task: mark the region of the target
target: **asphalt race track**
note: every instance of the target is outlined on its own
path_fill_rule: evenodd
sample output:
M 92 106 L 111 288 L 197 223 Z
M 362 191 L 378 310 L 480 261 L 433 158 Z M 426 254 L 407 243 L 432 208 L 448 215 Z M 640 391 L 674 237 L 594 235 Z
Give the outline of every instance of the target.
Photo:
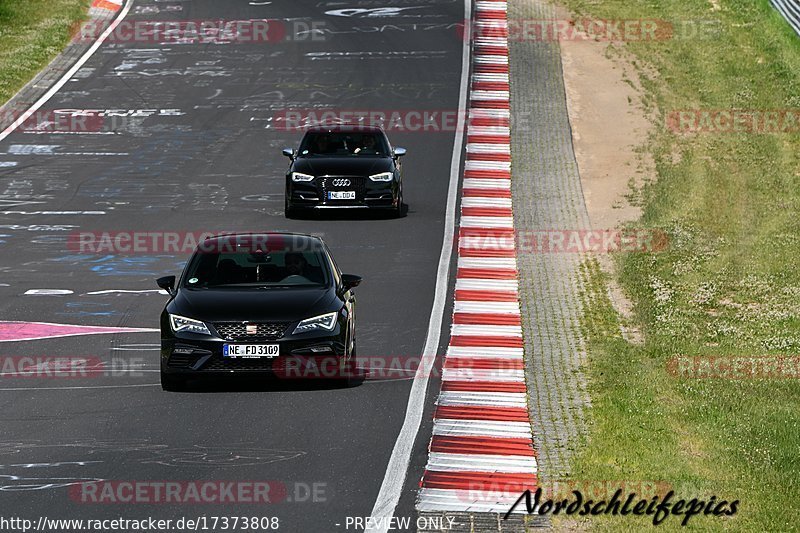
M 275 118 L 289 110 L 457 110 L 463 45 L 455 25 L 463 20 L 463 2 L 394 0 L 389 11 L 381 2 L 204 0 L 136 0 L 125 21 L 278 19 L 286 36 L 266 42 L 201 42 L 190 37 L 174 42 L 107 42 L 46 105 L 47 109 L 117 110 L 135 117 L 117 120 L 114 135 L 15 132 L 0 143 L 0 252 L 3 256 L 0 313 L 4 320 L 128 328 L 156 328 L 166 297 L 156 291 L 155 277 L 179 273 L 188 254 L 159 251 L 132 254 L 80 252 L 68 236 L 84 232 L 298 231 L 322 235 L 343 271 L 365 277 L 357 292 L 359 356 L 420 357 L 430 317 L 441 249 L 455 132 L 388 132 L 392 144 L 409 149 L 404 163 L 406 216 L 400 219 L 351 215 L 288 221 L 283 214 L 284 147 L 296 146 L 301 133 L 285 130 Z M 343 531 L 347 516 L 370 516 L 404 415 L 412 380 L 371 380 L 351 390 L 316 382 L 224 383 L 180 393 L 164 393 L 158 383 L 158 332 L 140 331 L 26 340 L 3 337 L 1 356 L 73 357 L 114 364 L 118 372 L 68 378 L 27 378 L 5 374 L 0 382 L 0 506 L 21 516 L 59 518 L 153 517 L 167 519 L 205 515 L 278 516 L 282 531 Z M 276 504 L 81 503 L 69 487 L 86 480 L 122 482 L 185 481 L 269 481 L 286 490 L 286 498 Z M 414 516 L 414 498 L 430 433 L 430 416 L 425 416 L 396 516 Z M 54 328 L 36 327 L 37 336 L 53 335 Z M 301 31 L 313 22 L 322 30 L 311 35 Z

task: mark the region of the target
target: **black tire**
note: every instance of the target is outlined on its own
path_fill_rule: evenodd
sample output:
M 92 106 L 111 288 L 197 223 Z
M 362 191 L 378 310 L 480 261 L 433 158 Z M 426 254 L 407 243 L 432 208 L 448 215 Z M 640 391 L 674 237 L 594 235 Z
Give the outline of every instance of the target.
M 288 219 L 292 219 L 297 218 L 297 214 L 296 209 L 290 208 L 289 205 L 288 199 L 289 198 L 285 199 L 285 204 L 284 213 L 286 218 Z
M 162 372 L 161 375 L 161 386 L 164 391 L 174 392 L 178 392 L 182 391 L 186 389 L 186 379 L 182 377 L 169 375 Z
M 397 207 L 395 208 L 394 217 L 399 218 L 403 217 L 403 210 L 404 206 L 402 188 L 399 195 L 398 203 Z
M 349 357 L 346 361 L 347 371 L 343 380 L 344 385 L 349 388 L 355 387 L 363 383 L 365 379 L 365 374 L 357 368 L 357 363 L 356 342 L 354 341 L 352 350 Z

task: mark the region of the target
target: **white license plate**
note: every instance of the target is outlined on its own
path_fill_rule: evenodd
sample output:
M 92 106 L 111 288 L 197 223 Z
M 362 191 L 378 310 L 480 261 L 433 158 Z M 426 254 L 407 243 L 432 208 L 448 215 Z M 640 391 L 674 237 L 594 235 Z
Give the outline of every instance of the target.
M 355 191 L 329 191 L 328 194 L 329 199 L 336 200 L 355 200 L 356 196 Z
M 246 358 L 277 357 L 279 354 L 279 345 L 275 344 L 263 345 L 223 344 L 223 356 L 231 358 Z

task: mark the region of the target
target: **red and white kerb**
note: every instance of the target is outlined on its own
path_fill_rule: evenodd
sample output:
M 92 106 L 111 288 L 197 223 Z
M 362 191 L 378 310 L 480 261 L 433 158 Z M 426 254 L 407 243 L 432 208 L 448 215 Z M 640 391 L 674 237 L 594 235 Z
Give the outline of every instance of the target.
M 123 0 L 94 0 L 92 4 L 93 8 L 109 10 L 109 11 L 116 12 L 122 8 Z
M 473 50 L 469 115 L 459 234 L 458 264 L 451 338 L 445 357 L 441 391 L 437 400 L 427 466 L 420 484 L 417 507 L 421 511 L 464 511 L 505 513 L 525 489 L 536 490 L 537 465 L 527 407 L 527 390 L 525 382 L 511 191 L 509 68 L 507 2 L 477 0 L 472 24 Z

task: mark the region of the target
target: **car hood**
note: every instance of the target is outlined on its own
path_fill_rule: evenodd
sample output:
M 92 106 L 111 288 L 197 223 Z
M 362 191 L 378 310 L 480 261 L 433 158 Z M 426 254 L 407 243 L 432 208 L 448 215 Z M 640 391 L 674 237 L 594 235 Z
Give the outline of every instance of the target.
M 305 173 L 316 176 L 330 175 L 347 176 L 366 176 L 393 170 L 393 161 L 391 157 L 345 156 L 343 157 L 321 157 L 299 158 L 294 161 L 292 171 Z
M 333 311 L 338 311 L 341 305 L 333 288 L 294 289 L 274 288 L 269 289 L 251 288 L 205 289 L 192 289 L 182 288 L 177 295 L 167 306 L 168 312 L 208 322 L 247 321 L 296 321 Z

